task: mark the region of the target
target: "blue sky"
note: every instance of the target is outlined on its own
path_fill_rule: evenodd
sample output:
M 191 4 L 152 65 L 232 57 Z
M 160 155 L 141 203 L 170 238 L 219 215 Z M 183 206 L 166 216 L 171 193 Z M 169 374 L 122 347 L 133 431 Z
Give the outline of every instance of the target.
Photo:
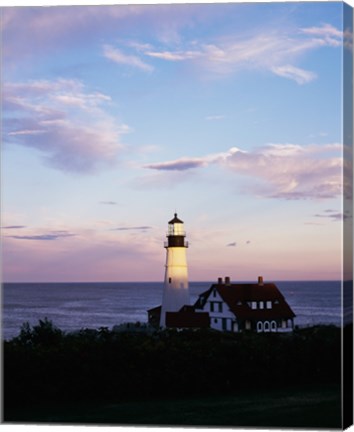
M 165 255 L 163 243 L 167 222 L 176 210 L 185 223 L 189 241 L 188 260 L 191 280 L 212 280 L 229 274 L 234 280 L 253 280 L 261 273 L 266 280 L 295 279 L 339 279 L 341 272 L 341 232 L 343 219 L 342 192 L 343 145 L 342 138 L 342 55 L 352 43 L 352 33 L 343 26 L 343 3 L 288 3 L 203 4 L 35 7 L 3 8 L 3 66 L 2 232 L 4 279 L 12 281 L 162 280 Z

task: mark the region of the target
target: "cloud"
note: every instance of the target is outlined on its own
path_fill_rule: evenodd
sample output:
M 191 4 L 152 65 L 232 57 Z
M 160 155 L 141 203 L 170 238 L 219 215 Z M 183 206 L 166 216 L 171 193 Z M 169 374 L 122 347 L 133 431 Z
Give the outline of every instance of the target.
M 146 165 L 145 168 L 164 171 L 188 171 L 206 167 L 211 164 L 216 164 L 229 170 L 237 176 L 242 176 L 248 179 L 247 193 L 273 198 L 287 199 L 291 200 L 298 199 L 305 199 L 332 198 L 338 196 L 342 193 L 342 175 L 343 161 L 341 152 L 343 147 L 337 143 L 322 145 L 312 145 L 304 146 L 286 143 L 288 144 L 268 144 L 247 152 L 235 147 L 226 152 L 209 155 L 198 158 L 183 158 L 172 161 L 162 162 Z
M 226 245 L 228 247 L 236 247 L 237 243 L 235 242 L 233 242 Z
M 182 158 L 177 160 L 158 163 L 150 164 L 143 166 L 146 168 L 158 170 L 175 171 L 183 171 L 192 169 L 202 167 L 207 165 L 207 161 L 200 158 Z
M 117 34 L 117 28 L 122 27 L 122 22 L 138 17 L 145 9 L 139 6 L 112 6 L 107 5 L 103 6 L 77 6 L 43 7 L 3 8 L 3 34 L 6 38 L 6 43 L 3 47 L 3 55 L 6 60 L 15 63 L 27 58 L 50 52 L 55 47 L 57 53 L 69 46 L 88 45 L 108 32 Z
M 176 61 L 180 61 L 191 60 L 202 57 L 204 53 L 197 51 L 186 51 L 172 52 L 166 51 L 160 52 L 146 51 L 145 55 L 156 58 L 164 60 L 176 62 Z
M 249 240 L 245 242 L 247 243 L 245 244 L 250 244 L 252 242 Z
M 241 151 L 239 148 L 233 147 L 227 152 L 208 155 L 200 158 L 184 157 L 176 160 L 157 163 L 148 164 L 143 167 L 145 168 L 164 171 L 185 171 L 198 168 L 205 167 L 212 163 L 218 162 L 225 159 L 236 152 Z
M 299 84 L 305 84 L 317 78 L 317 76 L 315 73 L 298 68 L 290 65 L 285 65 L 287 66 L 281 66 L 272 68 L 272 71 L 277 75 L 294 80 L 295 81 Z
M 36 235 L 25 235 L 21 236 L 17 235 L 7 236 L 9 238 L 20 240 L 51 241 L 61 239 L 61 238 L 72 237 L 76 235 L 63 231 L 56 231 L 51 233 Z
M 224 119 L 226 117 L 223 115 L 212 115 L 205 117 L 205 120 L 210 121 L 216 121 Z
M 126 54 L 119 49 L 113 47 L 109 45 L 105 45 L 103 48 L 103 55 L 108 59 L 116 63 L 130 66 L 136 68 L 140 69 L 147 72 L 151 72 L 155 69 L 152 66 L 142 61 L 138 56 Z
M 106 5 L 104 6 L 68 6 L 45 8 L 41 7 L 23 8 L 5 8 L 3 12 L 3 33 L 5 42 L 3 49 L 4 64 L 18 65 L 23 60 L 35 58 L 42 54 L 52 53 L 54 49 L 59 53 L 71 46 L 75 47 L 82 46 L 93 48 L 98 40 L 107 41 L 113 38 L 120 41 L 127 35 L 127 29 L 135 28 L 136 40 L 130 40 L 126 42 L 124 50 L 109 44 L 103 46 L 103 55 L 114 62 L 147 72 L 151 72 L 155 69 L 146 59 L 174 62 L 189 62 L 215 77 L 220 77 L 242 70 L 264 70 L 302 84 L 309 83 L 314 74 L 299 67 L 298 63 L 302 60 L 304 54 L 325 47 L 340 47 L 343 42 L 345 46 L 352 46 L 352 32 L 345 30 L 344 32 L 327 23 L 317 26 L 302 28 L 295 30 L 288 28 L 262 28 L 241 37 L 236 32 L 204 40 L 187 40 L 181 36 L 181 29 L 202 25 L 215 19 L 214 14 L 210 14 L 203 5 Z M 147 44 L 146 30 L 149 27 L 149 39 Z
M 305 28 L 299 30 L 304 34 L 318 37 L 322 38 L 318 40 L 318 42 L 324 44 L 331 46 L 341 46 L 341 40 L 343 36 L 343 32 L 340 30 L 329 24 L 324 24 L 320 27 L 316 26 Z
M 0 227 L 3 229 L 22 229 L 27 227 L 23 225 L 12 225 L 8 226 Z
M 120 227 L 111 229 L 110 231 L 131 231 L 129 230 L 138 231 L 143 231 L 152 229 L 152 227 L 150 226 L 135 226 L 133 227 Z
M 121 143 L 121 135 L 129 131 L 129 126 L 120 124 L 106 112 L 106 105 L 111 103 L 110 97 L 99 92 L 90 92 L 79 80 L 70 80 L 59 79 L 52 81 L 42 80 L 14 83 L 5 83 L 3 94 L 4 105 L 3 113 L 6 120 L 4 130 L 4 143 L 16 144 L 40 150 L 44 161 L 59 170 L 78 173 L 90 173 L 95 172 L 103 167 L 112 166 L 116 163 L 120 152 L 123 147 Z
M 117 205 L 118 203 L 114 201 L 100 201 L 100 204 L 107 205 Z
M 313 72 L 305 70 L 296 65 L 304 55 L 316 49 L 327 47 L 341 47 L 343 32 L 328 24 L 323 24 L 323 27 L 302 28 L 296 33 L 284 30 L 263 30 L 243 38 L 236 35 L 230 35 L 208 43 L 195 41 L 187 42 L 185 50 L 146 50 L 144 55 L 169 62 L 190 62 L 196 65 L 201 69 L 211 74 L 215 77 L 229 75 L 242 70 L 263 70 L 294 81 L 301 86 L 312 81 L 318 76 Z
M 327 214 L 315 214 L 314 217 L 321 218 L 325 218 L 329 219 L 333 221 L 342 221 L 348 219 L 348 217 L 347 215 L 340 212 L 335 213 L 331 211 L 329 215 L 327 210 Z
M 322 146 L 312 145 L 304 146 L 289 144 L 270 144 L 249 152 L 237 152 L 227 158 L 223 163 L 227 168 L 232 170 L 235 174 L 248 176 L 261 182 L 250 187 L 251 192 L 272 198 L 293 199 L 307 199 L 332 198 L 340 195 L 342 191 L 342 174 L 343 161 L 341 155 L 341 146 L 335 143 Z
M 118 4 L 116 5 L 75 6 L 45 7 L 15 7 L 3 8 L 2 13 L 3 36 L 7 43 L 3 45 L 3 57 L 6 61 L 6 65 L 18 65 L 21 61 L 36 58 L 42 55 L 52 54 L 55 50 L 59 55 L 65 50 L 72 47 L 76 49 L 83 47 L 87 49 L 95 50 L 97 46 L 97 41 L 121 40 L 134 29 L 133 34 L 146 35 L 146 28 L 149 36 L 154 35 L 158 41 L 166 43 L 178 41 L 180 29 L 189 24 L 193 19 L 193 12 L 200 11 L 200 6 L 186 5 L 179 5 L 175 7 L 168 5 L 150 5 Z M 137 51 L 154 49 L 145 41 L 130 41 L 131 47 Z

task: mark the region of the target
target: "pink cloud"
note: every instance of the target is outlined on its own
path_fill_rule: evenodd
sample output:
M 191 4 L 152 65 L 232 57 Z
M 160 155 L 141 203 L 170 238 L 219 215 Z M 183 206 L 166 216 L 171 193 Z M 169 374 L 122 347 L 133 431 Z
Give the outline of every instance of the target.
M 269 144 L 250 151 L 243 151 L 237 148 L 231 148 L 228 152 L 210 155 L 198 158 L 185 158 L 146 165 L 145 168 L 161 171 L 188 171 L 206 167 L 211 164 L 217 164 L 232 171 L 235 175 L 242 176 L 248 179 L 247 192 L 271 198 L 292 199 L 307 199 L 332 198 L 340 195 L 343 187 L 342 175 L 343 161 L 341 144 L 335 144 L 302 146 L 294 144 Z
M 287 30 L 279 31 L 274 30 L 258 31 L 246 38 L 241 38 L 235 35 L 230 35 L 219 40 L 214 40 L 209 43 L 194 41 L 186 45 L 185 49 L 154 50 L 150 47 L 144 51 L 147 56 L 171 62 L 191 62 L 197 65 L 203 71 L 216 77 L 228 75 L 241 70 L 263 70 L 271 72 L 279 76 L 293 80 L 301 85 L 314 80 L 317 76 L 314 72 L 302 69 L 297 64 L 303 55 L 311 51 L 324 47 L 339 47 L 342 43 L 342 32 L 331 25 L 326 24 L 321 27 L 308 28 L 302 29 L 297 33 L 293 33 Z
M 128 6 L 81 6 L 41 7 L 3 8 L 3 34 L 6 40 L 3 53 L 4 59 L 9 62 L 18 61 L 19 56 L 27 57 L 39 53 L 46 53 L 55 45 L 59 50 L 68 46 L 87 42 L 109 30 L 113 31 L 117 23 L 129 17 L 139 15 L 141 8 Z
M 343 160 L 340 153 L 340 146 L 336 144 L 324 146 L 296 146 L 289 144 L 283 145 L 269 145 L 250 152 L 238 152 L 230 156 L 225 162 L 225 166 L 232 170 L 236 174 L 250 176 L 262 182 L 250 187 L 254 193 L 273 198 L 296 199 L 307 199 L 332 198 L 340 195 L 342 190 L 342 174 Z M 335 158 L 332 154 L 333 150 L 337 153 Z
M 110 103 L 110 97 L 98 92 L 89 92 L 82 83 L 76 80 L 65 80 L 60 79 L 53 81 L 40 80 L 23 83 L 9 83 L 4 85 L 4 115 L 7 119 L 4 134 L 4 142 L 16 144 L 35 148 L 40 150 L 45 161 L 52 166 L 58 169 L 71 172 L 86 173 L 94 172 L 104 166 L 113 166 L 117 161 L 123 146 L 121 142 L 121 135 L 130 131 L 129 126 L 120 124 L 107 113 L 105 105 Z
M 137 56 L 124 53 L 119 49 L 106 44 L 103 49 L 103 55 L 108 59 L 116 63 L 130 66 L 136 68 L 140 69 L 147 72 L 151 72 L 155 69 L 152 66 L 144 62 Z
M 18 65 L 21 60 L 52 52 L 53 48 L 59 53 L 69 47 L 92 44 L 96 45 L 97 40 L 116 40 L 120 37 L 125 37 L 127 29 L 140 28 L 144 31 L 144 26 L 146 22 L 157 39 L 166 42 L 179 40 L 179 29 L 191 21 L 191 15 L 195 9 L 199 10 L 199 6 L 187 5 L 189 6 L 179 5 L 172 7 L 168 5 L 121 5 L 71 6 L 33 7 L 8 7 L 2 9 L 2 20 L 4 41 L 2 54 L 5 66 Z M 148 48 L 146 44 L 135 42 L 135 49 L 143 47 Z M 140 19 L 144 13 L 144 22 Z

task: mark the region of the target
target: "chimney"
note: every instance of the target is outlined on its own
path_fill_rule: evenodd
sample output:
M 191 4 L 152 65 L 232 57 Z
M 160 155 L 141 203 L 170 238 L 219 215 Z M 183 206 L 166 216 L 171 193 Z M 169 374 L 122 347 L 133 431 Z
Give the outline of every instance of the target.
M 225 277 L 225 284 L 226 286 L 230 286 L 231 285 L 230 281 L 230 277 L 226 276 L 228 277 Z
M 261 276 L 259 276 L 258 279 L 258 284 L 259 286 L 263 286 L 264 285 L 263 281 L 263 277 Z
M 218 285 L 222 285 L 223 283 L 223 279 L 224 278 L 220 277 L 218 279 Z

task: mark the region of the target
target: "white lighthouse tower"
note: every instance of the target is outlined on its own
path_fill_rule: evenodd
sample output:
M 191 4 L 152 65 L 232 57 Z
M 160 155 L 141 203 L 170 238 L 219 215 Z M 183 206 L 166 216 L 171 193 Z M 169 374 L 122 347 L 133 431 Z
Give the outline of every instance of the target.
M 177 312 L 185 305 L 189 305 L 190 301 L 188 281 L 188 272 L 186 256 L 186 250 L 188 243 L 185 239 L 184 223 L 177 216 L 176 212 L 173 219 L 168 222 L 168 226 L 167 241 L 165 242 L 166 256 L 164 287 L 161 311 L 160 326 L 165 328 L 166 320 L 166 312 Z

